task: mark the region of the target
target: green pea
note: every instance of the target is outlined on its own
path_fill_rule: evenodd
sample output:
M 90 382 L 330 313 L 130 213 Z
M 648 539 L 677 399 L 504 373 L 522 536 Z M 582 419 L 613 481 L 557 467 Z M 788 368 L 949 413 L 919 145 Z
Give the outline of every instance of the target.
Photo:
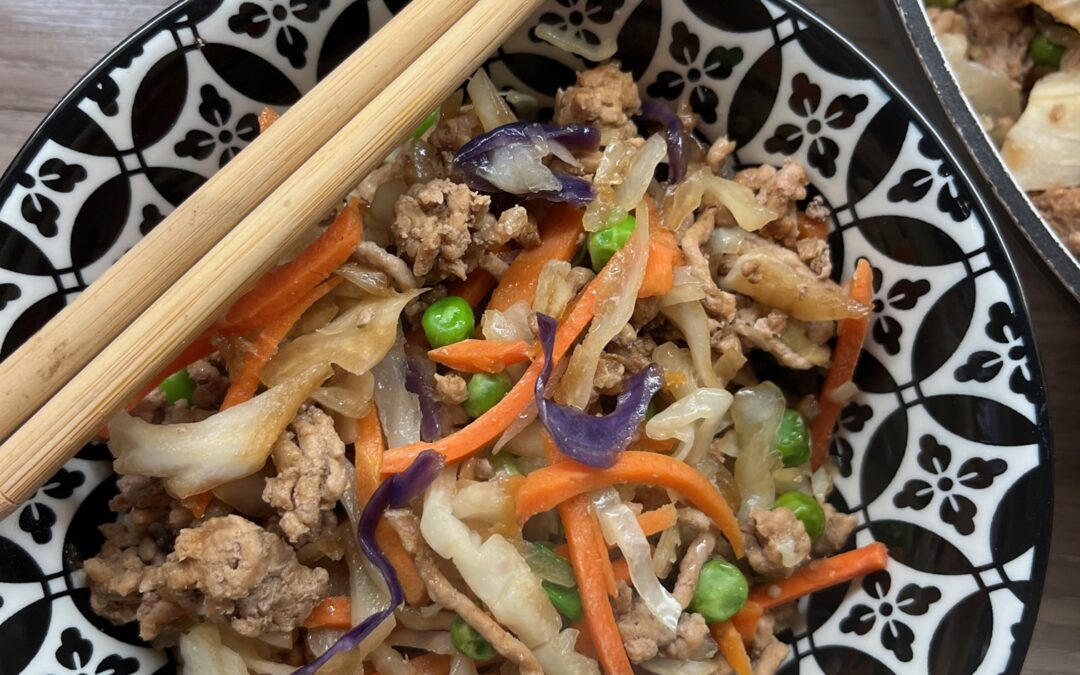
M 587 247 L 594 271 L 599 272 L 607 263 L 614 254 L 626 244 L 635 229 L 636 221 L 633 216 L 628 215 L 610 226 L 590 234 L 587 241 Z
M 473 660 L 484 661 L 494 658 L 497 654 L 496 650 L 471 626 L 460 617 L 456 615 L 451 624 L 450 633 L 453 646 L 463 655 Z
M 809 460 L 811 452 L 811 434 L 808 423 L 802 414 L 792 409 L 787 409 L 784 413 L 778 432 L 776 446 L 781 456 L 784 467 L 793 467 L 801 465 Z
M 1056 69 L 1060 67 L 1061 61 L 1066 48 L 1062 45 L 1054 42 L 1045 35 L 1040 33 L 1035 36 L 1032 40 L 1029 47 L 1029 52 L 1033 60 L 1037 65 L 1046 66 Z
M 579 621 L 583 618 L 583 605 L 578 590 L 572 587 L 566 587 L 544 580 L 541 585 L 555 608 L 572 623 Z
M 726 620 L 733 616 L 746 604 L 749 590 L 747 580 L 739 569 L 733 564 L 720 558 L 713 558 L 706 562 L 703 566 L 688 609 L 702 615 L 708 623 Z
M 467 398 L 463 405 L 465 412 L 473 418 L 478 417 L 494 406 L 508 393 L 512 386 L 510 378 L 504 373 L 493 374 L 483 373 L 476 373 L 470 379 L 467 385 Z
M 463 298 L 456 296 L 449 296 L 435 302 L 426 309 L 421 321 L 424 332 L 430 345 L 435 348 L 441 347 L 461 341 L 470 337 L 475 327 L 475 317 L 471 306 Z
M 508 452 L 503 451 L 492 456 L 491 465 L 496 472 L 501 472 L 513 476 L 518 476 L 522 475 L 513 456 Z
M 778 496 L 774 503 L 774 508 L 786 508 L 792 511 L 797 518 L 802 522 L 811 540 L 817 540 L 823 532 L 825 527 L 825 516 L 823 508 L 814 497 L 801 492 L 791 491 Z
M 417 139 L 421 138 L 427 130 L 431 128 L 437 121 L 439 116 L 439 109 L 437 108 L 428 115 L 412 133 L 412 138 Z
M 166 401 L 171 404 L 183 399 L 190 401 L 196 388 L 196 384 L 186 369 L 182 368 L 168 377 L 159 385 L 159 389 L 164 393 Z

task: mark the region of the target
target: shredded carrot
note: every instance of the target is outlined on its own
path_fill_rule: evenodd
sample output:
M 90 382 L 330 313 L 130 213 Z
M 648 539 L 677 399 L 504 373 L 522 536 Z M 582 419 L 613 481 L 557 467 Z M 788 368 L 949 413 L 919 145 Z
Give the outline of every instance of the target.
M 209 490 L 204 492 L 193 495 L 182 500 L 182 505 L 190 511 L 197 518 L 203 517 L 214 496 L 212 491 Z
M 291 306 L 313 288 L 327 279 L 334 270 L 348 259 L 354 250 L 362 234 L 363 221 L 358 202 L 352 200 L 341 212 L 328 229 L 294 259 L 270 271 L 259 280 L 254 288 L 240 298 L 226 314 L 221 330 L 231 334 L 242 334 L 266 324 Z
M 838 323 L 836 344 L 832 354 L 832 360 L 818 399 L 818 414 L 811 423 L 812 454 L 811 465 L 815 470 L 821 466 L 827 455 L 832 431 L 843 406 L 833 399 L 833 393 L 839 388 L 852 381 L 855 370 L 870 321 L 869 314 L 863 317 L 843 320 Z M 856 266 L 850 293 L 852 298 L 865 305 L 870 305 L 872 298 L 872 270 L 866 259 L 860 259 Z
M 414 668 L 416 675 L 449 675 L 451 668 L 451 656 L 431 653 L 427 653 L 410 659 L 407 662 Z
M 621 581 L 627 584 L 632 584 L 632 580 L 630 574 L 627 560 L 624 558 L 620 558 L 611 562 L 614 576 L 617 581 Z
M 496 373 L 503 371 L 508 365 L 529 361 L 533 353 L 532 345 L 525 341 L 466 339 L 428 352 L 428 357 L 433 361 L 459 371 L 473 373 L 477 372 Z
M 586 496 L 581 495 L 560 504 L 559 511 L 569 546 L 570 559 L 573 566 L 584 611 L 584 619 L 598 657 L 607 675 L 629 675 L 633 672 L 626 654 L 609 598 L 609 592 L 604 563 L 608 558 L 605 546 L 598 545 L 597 540 L 603 540 L 599 527 Z
M 814 238 L 823 239 L 827 238 L 829 230 L 829 224 L 827 220 L 811 218 L 804 213 L 800 211 L 798 215 L 797 225 L 798 229 L 798 239 Z
M 517 515 L 520 522 L 524 522 L 534 515 L 551 509 L 574 496 L 614 484 L 641 483 L 674 489 L 710 517 L 731 544 L 736 557 L 742 557 L 744 548 L 742 535 L 737 519 L 730 506 L 718 490 L 701 474 L 683 462 L 664 455 L 635 451 L 625 451 L 613 466 L 605 469 L 597 469 L 569 460 L 539 469 L 529 474 L 518 492 L 517 503 Z
M 731 619 L 742 638 L 747 644 L 753 640 L 757 627 L 758 622 L 765 611 L 759 603 L 752 601 L 748 601 Z
M 722 622 L 715 623 L 710 625 L 710 632 L 717 643 L 724 658 L 732 668 L 736 675 L 753 675 L 749 656 L 742 638 L 739 632 L 730 619 Z
M 366 503 L 372 496 L 382 480 L 380 469 L 386 446 L 376 407 L 373 401 L 367 413 L 357 421 L 358 436 L 354 445 L 356 466 L 356 486 L 361 502 Z M 379 548 L 395 570 L 408 604 L 421 605 L 427 602 L 426 587 L 419 575 L 414 559 L 404 548 L 395 530 L 385 520 L 381 520 L 376 527 L 375 537 Z
M 645 275 L 638 293 L 638 298 L 645 298 L 663 295 L 671 290 L 674 284 L 674 269 L 685 263 L 683 254 L 673 233 L 662 227 L 657 218 L 651 220 L 648 257 Z
M 340 277 L 328 280 L 312 289 L 296 303 L 273 319 L 263 328 L 246 353 L 239 373 L 233 378 L 221 407 L 222 411 L 250 400 L 255 394 L 259 384 L 259 377 L 264 367 L 277 352 L 281 342 L 301 317 L 312 305 L 331 291 L 343 281 Z
M 814 561 L 788 578 L 760 585 L 750 590 L 749 599 L 759 604 L 764 611 L 784 604 L 795 599 L 882 569 L 886 566 L 888 559 L 887 547 L 878 541 L 869 545 L 847 552 Z
M 317 605 L 313 609 L 304 623 L 304 628 L 324 628 L 347 629 L 352 628 L 351 609 L 351 598 L 347 596 L 331 596 L 325 598 Z
M 533 399 L 535 383 L 543 367 L 543 358 L 537 358 L 507 394 L 493 407 L 465 427 L 437 441 L 416 443 L 389 450 L 384 457 L 383 473 L 397 473 L 406 469 L 420 452 L 431 448 L 444 455 L 448 464 L 460 461 L 480 451 L 505 431 Z M 588 285 L 562 320 L 556 334 L 553 357 L 557 364 L 593 316 L 598 285 L 597 278 Z
M 475 309 L 496 286 L 497 280 L 491 273 L 481 268 L 477 268 L 468 274 L 467 278 L 463 280 L 456 280 L 447 285 L 447 295 L 452 296 L 457 296 L 465 299 L 468 304 Z
M 522 250 L 504 273 L 486 308 L 503 311 L 522 300 L 531 305 L 541 271 L 549 260 L 570 261 L 578 249 L 583 230 L 582 221 L 583 211 L 568 205 L 561 204 L 552 207 L 540 225 L 541 244 L 535 248 Z
M 268 106 L 264 106 L 258 116 L 259 133 L 262 134 L 266 132 L 280 117 L 276 110 Z
M 597 658 L 597 654 L 587 622 L 583 620 L 570 626 L 578 632 L 578 639 L 575 646 L 577 651 L 585 656 L 595 659 Z
M 646 536 L 650 536 L 663 531 L 675 525 L 677 521 L 677 511 L 674 505 L 669 503 L 653 510 L 641 513 L 637 518 L 638 522 Z

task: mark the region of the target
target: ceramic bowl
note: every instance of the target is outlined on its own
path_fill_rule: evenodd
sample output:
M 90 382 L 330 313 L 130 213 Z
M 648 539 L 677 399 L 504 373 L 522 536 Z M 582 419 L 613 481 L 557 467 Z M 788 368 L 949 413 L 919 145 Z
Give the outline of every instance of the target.
M 486 62 L 495 82 L 534 94 L 545 102 L 587 64 L 536 39 L 531 28 L 541 21 L 593 41 L 616 39 L 621 63 L 634 72 L 646 97 L 690 103 L 708 137 L 726 133 L 739 143 L 738 165 L 800 161 L 834 214 L 830 239 L 838 277 L 849 275 L 857 258 L 866 256 L 875 268 L 872 330 L 856 378 L 860 392 L 845 409 L 832 448 L 842 467 L 833 500 L 861 519 L 851 546 L 882 540 L 893 558 L 886 570 L 803 600 L 801 624 L 783 636 L 794 648 L 784 673 L 1018 673 L 1032 632 L 1047 560 L 1051 511 L 1050 449 L 1042 378 L 1024 302 L 1011 262 L 968 176 L 958 171 L 952 151 L 883 74 L 846 41 L 800 6 L 783 0 L 552 0 Z M 184 0 L 146 25 L 90 72 L 44 121 L 0 181 L 0 357 L 9 354 L 256 135 L 256 114 L 264 104 L 283 109 L 293 102 L 406 3 L 396 0 Z M 91 672 L 130 675 L 170 671 L 169 657 L 139 642 L 132 627 L 115 627 L 91 614 L 79 561 L 96 553 L 114 484 L 107 449 L 89 445 L 0 528 L 0 675 Z

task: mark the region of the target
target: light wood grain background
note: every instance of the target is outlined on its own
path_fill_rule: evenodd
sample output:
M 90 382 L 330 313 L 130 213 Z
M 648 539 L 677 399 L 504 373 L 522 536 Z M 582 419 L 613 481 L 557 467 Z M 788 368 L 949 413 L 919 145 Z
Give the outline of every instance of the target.
M 1031 673 L 1080 673 L 1080 476 L 1080 364 L 1076 347 L 1080 332 L 1080 307 L 1057 291 L 1026 247 L 1003 220 L 1031 311 L 1046 378 L 1055 444 L 1056 497 L 1050 567 L 1038 623 L 1024 671 Z M 169 4 L 168 0 L 0 0 L 0 168 L 5 167 L 42 118 L 79 77 L 122 39 Z M 931 117 L 941 118 L 933 96 L 921 79 L 922 73 L 902 47 L 905 38 L 882 13 L 884 5 L 865 0 L 805 0 L 874 58 Z

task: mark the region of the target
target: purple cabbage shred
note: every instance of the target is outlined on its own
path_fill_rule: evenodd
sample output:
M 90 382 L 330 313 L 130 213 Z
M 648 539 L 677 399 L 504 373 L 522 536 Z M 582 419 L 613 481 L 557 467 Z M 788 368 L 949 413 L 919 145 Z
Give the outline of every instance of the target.
M 557 322 L 552 317 L 537 313 L 540 340 L 545 353 L 545 364 L 534 390 L 540 420 L 564 455 L 576 461 L 597 468 L 608 468 L 616 463 L 620 455 L 633 440 L 640 424 L 644 421 L 649 403 L 663 385 L 662 370 L 654 363 L 629 378 L 617 399 L 615 409 L 607 415 L 595 416 L 574 407 L 561 405 L 544 397 L 545 388 L 552 371 L 552 356 Z
M 533 147 L 543 141 L 559 144 L 571 152 L 594 150 L 600 146 L 600 132 L 596 128 L 581 124 L 558 125 L 526 122 L 518 122 L 501 126 L 474 138 L 461 148 L 454 157 L 451 167 L 453 174 L 460 177 L 472 190 L 488 193 L 501 193 L 500 189 L 483 177 L 484 170 L 492 166 L 492 156 L 495 151 L 515 147 Z M 560 189 L 530 192 L 531 196 L 554 202 L 563 202 L 579 205 L 586 205 L 596 197 L 589 180 L 556 171 L 552 171 L 560 183 Z
M 668 157 L 667 161 L 669 169 L 668 178 L 668 183 L 674 185 L 680 182 L 685 178 L 688 169 L 687 142 L 687 135 L 681 119 L 671 107 L 661 102 L 654 100 L 648 100 L 643 103 L 642 108 L 641 118 L 660 126 L 664 134 Z
M 325 652 L 312 662 L 294 671 L 293 675 L 313 675 L 337 654 L 354 649 L 379 625 L 393 614 L 394 609 L 404 602 L 404 594 L 394 569 L 384 555 L 376 542 L 375 535 L 376 527 L 387 508 L 400 508 L 419 495 L 432 483 L 444 466 L 445 458 L 433 450 L 427 450 L 420 453 L 408 468 L 381 483 L 365 506 L 360 518 L 358 529 L 358 539 L 361 550 L 380 572 L 388 588 L 390 597 L 388 606 L 365 619 L 346 633 Z

